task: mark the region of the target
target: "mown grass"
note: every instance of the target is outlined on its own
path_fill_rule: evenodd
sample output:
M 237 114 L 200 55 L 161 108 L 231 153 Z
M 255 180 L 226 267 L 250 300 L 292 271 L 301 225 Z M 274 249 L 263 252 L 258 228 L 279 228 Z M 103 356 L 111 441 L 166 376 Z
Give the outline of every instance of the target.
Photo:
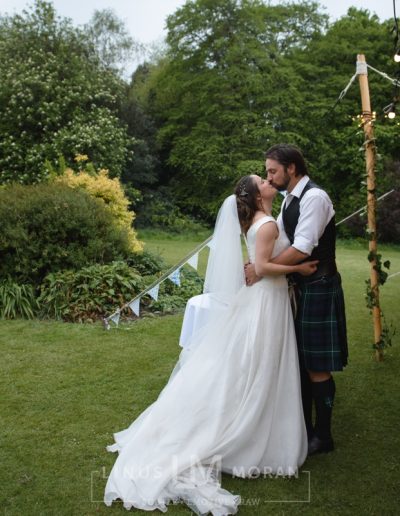
M 212 233 L 212 231 L 201 233 L 200 235 L 190 234 L 184 238 L 182 235 L 163 234 L 148 230 L 139 234 L 139 238 L 143 239 L 145 249 L 160 255 L 164 258 L 169 265 L 173 265 L 180 262 L 185 257 L 202 242 L 206 240 Z M 209 250 L 206 246 L 199 254 L 198 270 L 201 275 L 205 274 Z
M 0 381 L 1 450 L 0 505 L 5 515 L 71 515 L 126 514 L 120 503 L 106 509 L 101 500 L 107 475 L 116 457 L 104 450 L 112 441 L 112 433 L 126 427 L 148 404 L 154 401 L 167 379 L 179 354 L 178 340 L 182 315 L 178 315 L 128 322 L 106 333 L 100 325 L 78 325 L 54 322 L 0 321 L 1 376 Z M 338 255 L 345 290 L 349 331 L 350 362 L 344 373 L 336 374 L 337 394 L 333 425 L 336 447 L 335 453 L 308 458 L 297 479 L 265 478 L 246 480 L 223 477 L 223 486 L 242 495 L 244 502 L 238 513 L 244 515 L 293 514 L 320 515 L 397 514 L 400 484 L 398 475 L 399 429 L 399 397 L 400 339 L 396 334 L 393 347 L 388 349 L 383 364 L 373 361 L 371 320 L 364 302 L 364 280 L 369 276 L 365 250 L 339 246 Z M 390 279 L 382 289 L 382 305 L 388 319 L 397 321 L 400 296 L 400 275 Z M 176 242 L 166 259 L 171 263 L 198 243 Z M 400 251 L 388 246 L 383 257 L 392 261 L 392 272 L 400 271 Z M 184 505 L 170 506 L 169 514 L 191 514 Z M 165 244 L 153 241 L 154 246 Z

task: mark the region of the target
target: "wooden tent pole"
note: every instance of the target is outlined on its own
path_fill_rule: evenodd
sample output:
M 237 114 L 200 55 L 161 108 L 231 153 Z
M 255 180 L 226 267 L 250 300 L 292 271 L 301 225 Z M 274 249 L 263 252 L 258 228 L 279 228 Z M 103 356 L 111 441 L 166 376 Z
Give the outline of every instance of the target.
M 364 144 L 365 148 L 366 169 L 367 177 L 367 205 L 369 244 L 369 249 L 372 258 L 370 264 L 371 265 L 370 274 L 371 288 L 373 296 L 373 308 L 372 308 L 374 332 L 374 337 L 376 348 L 375 356 L 377 361 L 383 360 L 383 351 L 379 345 L 381 341 L 382 335 L 381 310 L 379 300 L 379 284 L 378 273 L 376 269 L 377 238 L 376 231 L 376 197 L 375 174 L 375 145 L 369 89 L 367 67 L 365 57 L 362 53 L 357 56 L 357 71 L 359 79 L 362 108 L 362 119 L 365 138 Z

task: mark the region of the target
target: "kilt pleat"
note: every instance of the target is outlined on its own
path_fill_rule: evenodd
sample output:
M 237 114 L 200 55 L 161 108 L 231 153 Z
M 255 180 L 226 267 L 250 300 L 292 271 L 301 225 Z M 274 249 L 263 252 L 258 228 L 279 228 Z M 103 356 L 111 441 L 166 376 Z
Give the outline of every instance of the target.
M 344 299 L 340 275 L 338 274 L 308 284 L 306 283 L 298 285 L 298 308 L 295 322 L 300 364 L 301 366 L 313 371 L 340 371 L 347 364 L 348 350 Z

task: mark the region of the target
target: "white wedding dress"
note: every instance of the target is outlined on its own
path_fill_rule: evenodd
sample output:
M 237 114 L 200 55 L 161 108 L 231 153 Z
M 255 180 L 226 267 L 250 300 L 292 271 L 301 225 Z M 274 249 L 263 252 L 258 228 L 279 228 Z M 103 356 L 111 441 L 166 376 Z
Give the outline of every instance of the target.
M 148 511 L 156 509 L 166 512 L 168 502 L 182 500 L 197 514 L 210 513 L 215 516 L 236 514 L 241 498 L 220 487 L 220 471 L 244 477 L 266 474 L 294 475 L 305 460 L 307 453 L 307 437 L 303 418 L 296 342 L 286 279 L 283 275 L 264 278 L 251 287 L 243 286 L 233 298 L 228 308 L 195 335 L 187 349 L 183 350 L 169 381 L 156 401 L 150 406 L 125 430 L 114 435 L 115 444 L 107 448 L 119 454 L 107 481 L 104 500 L 108 506 L 119 497 L 127 510 L 133 507 Z M 272 217 L 265 216 L 250 227 L 247 238 L 250 260 L 254 262 L 256 233 L 262 224 L 275 221 Z M 289 245 L 285 234 L 281 231 L 274 248 L 275 256 Z

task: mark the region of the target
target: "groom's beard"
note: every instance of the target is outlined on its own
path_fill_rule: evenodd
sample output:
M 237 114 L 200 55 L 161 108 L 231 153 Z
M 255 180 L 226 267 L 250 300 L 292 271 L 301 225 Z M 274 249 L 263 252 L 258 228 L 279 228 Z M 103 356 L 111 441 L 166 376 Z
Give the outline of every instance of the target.
M 281 184 L 275 183 L 272 179 L 270 182 L 271 185 L 279 191 L 281 192 L 286 191 L 290 181 L 290 177 L 288 173 L 285 170 L 284 174 L 283 181 Z

